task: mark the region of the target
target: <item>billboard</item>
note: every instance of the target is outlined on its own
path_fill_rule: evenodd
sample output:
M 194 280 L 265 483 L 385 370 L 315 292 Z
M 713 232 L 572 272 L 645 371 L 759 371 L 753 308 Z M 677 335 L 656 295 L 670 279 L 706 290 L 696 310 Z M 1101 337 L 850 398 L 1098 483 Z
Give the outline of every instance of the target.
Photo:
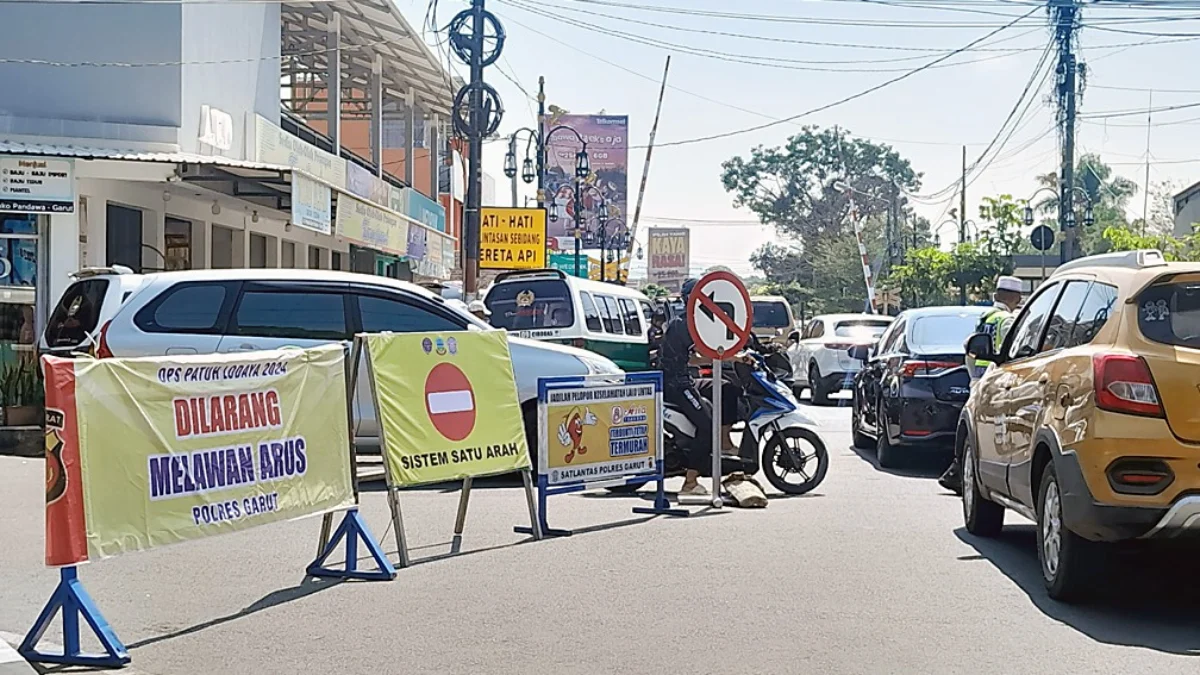
M 628 117 L 612 115 L 564 115 L 546 118 L 546 134 L 562 125 L 574 130 L 587 142 L 590 172 L 584 182 L 588 187 L 582 188 L 582 227 L 585 247 L 593 247 L 599 240 L 599 202 L 602 194 L 608 214 L 607 234 L 611 235 L 626 228 L 628 198 Z M 574 189 L 576 154 L 581 148 L 579 140 L 571 131 L 561 130 L 547 136 L 547 154 L 545 188 L 548 196 L 558 204 L 560 217 L 549 224 L 547 236 L 560 238 L 561 245 L 573 246 L 575 219 Z
M 690 265 L 690 231 L 685 228 L 649 228 L 648 233 L 648 258 L 647 277 L 650 282 L 676 290 L 689 275 Z
M 479 264 L 481 269 L 515 270 L 520 269 L 541 269 L 546 267 L 546 210 L 536 208 L 515 208 L 483 207 L 481 221 L 481 240 Z

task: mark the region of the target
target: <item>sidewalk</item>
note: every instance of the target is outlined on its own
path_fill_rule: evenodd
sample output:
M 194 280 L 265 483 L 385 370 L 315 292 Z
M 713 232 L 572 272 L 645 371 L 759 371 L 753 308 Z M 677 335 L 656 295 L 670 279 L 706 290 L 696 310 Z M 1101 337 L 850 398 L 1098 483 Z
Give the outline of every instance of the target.
M 16 636 L 0 635 L 0 675 L 36 675 L 38 671 L 33 668 L 27 661 L 18 654 L 14 646 L 10 645 L 8 641 Z

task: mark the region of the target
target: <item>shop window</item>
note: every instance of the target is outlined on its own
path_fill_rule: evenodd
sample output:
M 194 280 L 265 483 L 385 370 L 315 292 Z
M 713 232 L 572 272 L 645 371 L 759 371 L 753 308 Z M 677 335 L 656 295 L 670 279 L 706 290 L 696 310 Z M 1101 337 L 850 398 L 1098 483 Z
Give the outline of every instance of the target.
M 212 229 L 211 264 L 212 269 L 233 269 L 234 231 L 228 228 L 214 225 Z
M 106 241 L 107 261 L 109 265 L 123 265 L 139 273 L 143 270 L 143 215 L 141 211 L 112 204 L 106 204 Z
M 250 254 L 249 267 L 254 268 L 266 268 L 268 259 L 267 244 L 268 246 L 268 238 L 264 235 L 252 233 L 250 236 Z
M 36 368 L 36 305 L 39 259 L 37 215 L 0 214 L 0 318 L 0 377 L 6 387 L 25 381 L 17 377 L 27 368 Z M 6 400 L 1 403 L 6 406 L 23 404 Z M 16 393 L 17 398 L 24 398 L 24 394 Z
M 192 243 L 193 239 L 192 222 L 167 215 L 164 225 L 165 232 L 164 237 L 165 246 L 164 251 L 165 267 L 167 271 L 192 269 Z

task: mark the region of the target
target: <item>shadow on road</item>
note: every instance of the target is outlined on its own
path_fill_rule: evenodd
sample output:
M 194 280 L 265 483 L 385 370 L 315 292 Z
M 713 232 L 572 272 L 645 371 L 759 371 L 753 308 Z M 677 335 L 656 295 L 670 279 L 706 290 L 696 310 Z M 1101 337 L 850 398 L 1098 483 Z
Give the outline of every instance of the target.
M 272 592 L 239 611 L 225 616 L 220 617 L 164 634 L 147 638 L 128 644 L 127 647 L 132 650 L 192 634 L 248 616 L 273 607 L 304 598 L 326 589 L 345 583 L 343 579 L 325 579 L 307 576 L 296 586 Z
M 955 531 L 956 536 L 978 552 L 979 556 L 965 556 L 962 560 L 986 560 L 1021 588 L 1040 611 L 1099 642 L 1114 645 L 1142 647 L 1172 654 L 1200 656 L 1200 584 L 1196 584 L 1196 562 L 1200 557 L 1200 547 L 1197 543 L 1113 548 L 1110 563 L 1093 603 L 1088 605 L 1068 605 L 1050 599 L 1044 588 L 1036 548 L 1036 531 L 1033 525 L 1009 525 L 994 540 L 974 537 L 961 528 Z
M 850 446 L 851 450 L 861 459 L 869 464 L 878 471 L 902 477 L 934 479 L 939 478 L 949 465 L 950 459 L 950 450 L 937 448 L 909 448 L 899 449 L 900 453 L 907 453 L 902 466 L 895 468 L 884 468 L 879 465 L 875 450 Z

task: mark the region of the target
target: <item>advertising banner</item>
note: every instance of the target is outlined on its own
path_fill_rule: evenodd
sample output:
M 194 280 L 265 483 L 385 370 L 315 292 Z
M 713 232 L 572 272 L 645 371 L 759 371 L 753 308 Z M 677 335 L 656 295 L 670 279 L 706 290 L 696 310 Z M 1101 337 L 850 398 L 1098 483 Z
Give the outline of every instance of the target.
M 75 209 L 75 199 L 74 160 L 61 158 L 5 156 L 0 158 L 0 211 L 11 213 L 73 213 Z
M 408 230 L 408 234 L 406 254 L 409 259 L 414 261 L 424 259 L 426 255 L 427 241 L 428 236 L 425 228 L 410 226 Z
M 384 456 L 394 482 L 400 486 L 428 484 L 473 477 L 507 473 L 531 467 L 506 333 L 502 331 L 474 332 L 367 334 L 358 336 L 365 343 L 381 431 Z
M 291 195 L 292 223 L 297 226 L 325 234 L 332 234 L 332 190 L 327 186 L 305 176 L 299 172 L 292 172 Z
M 549 132 L 559 126 L 570 127 L 587 142 L 590 172 L 584 183 L 597 189 L 584 189 L 581 197 L 583 204 L 582 221 L 585 241 L 598 240 L 600 195 L 602 195 L 610 223 L 625 220 L 628 206 L 628 117 L 608 115 L 566 115 L 547 118 L 545 132 Z M 563 238 L 564 242 L 574 236 L 575 218 L 574 190 L 576 153 L 582 148 L 574 133 L 562 130 L 547 136 L 547 155 L 545 187 L 548 195 L 559 205 L 561 217 L 549 225 L 548 236 Z
M 543 388 L 540 436 L 547 451 L 539 455 L 539 474 L 546 477 L 549 486 L 606 480 L 633 475 L 655 473 L 662 453 L 660 404 L 661 388 L 655 381 L 629 382 L 617 385 L 593 385 L 543 380 Z
M 405 195 L 401 212 L 420 223 L 432 229 L 442 232 L 446 231 L 445 215 L 444 208 L 437 202 L 427 197 L 420 192 L 411 188 L 404 188 L 403 192 Z
M 683 228 L 650 228 L 648 232 L 647 251 L 647 276 L 649 281 L 676 290 L 688 278 L 690 269 L 690 230 Z
M 117 359 L 64 359 L 44 356 L 46 380 L 46 564 L 60 566 L 246 529 L 279 521 L 351 507 L 355 504 L 350 465 L 344 347 L 331 345 L 304 350 L 292 349 L 214 355 Z
M 404 219 L 388 211 L 348 195 L 339 195 L 336 223 L 337 234 L 355 243 L 398 256 L 407 255 L 409 222 Z
M 484 207 L 482 211 L 480 236 L 481 240 L 479 264 L 481 269 L 507 270 L 542 269 L 546 267 L 546 210 L 536 208 L 508 208 Z
M 352 161 L 347 161 L 347 189 L 353 194 L 385 207 L 389 205 L 390 184 L 369 170 Z
M 287 166 L 299 169 L 310 175 L 321 179 L 339 188 L 345 188 L 347 183 L 347 161 L 306 142 L 284 130 L 260 115 L 256 115 L 255 132 L 255 161 L 280 166 Z

